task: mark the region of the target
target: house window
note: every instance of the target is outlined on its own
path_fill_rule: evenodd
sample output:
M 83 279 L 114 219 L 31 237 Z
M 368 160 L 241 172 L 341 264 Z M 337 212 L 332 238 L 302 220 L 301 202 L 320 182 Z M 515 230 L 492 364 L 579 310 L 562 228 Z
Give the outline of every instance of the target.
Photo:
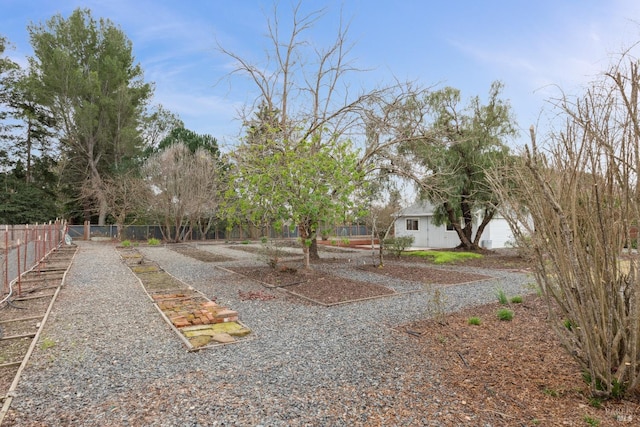
M 411 231 L 418 231 L 419 227 L 418 226 L 418 220 L 416 219 L 407 219 L 406 222 L 406 230 Z
M 451 222 L 447 222 L 446 226 L 446 230 L 449 231 L 455 231 L 454 225 Z

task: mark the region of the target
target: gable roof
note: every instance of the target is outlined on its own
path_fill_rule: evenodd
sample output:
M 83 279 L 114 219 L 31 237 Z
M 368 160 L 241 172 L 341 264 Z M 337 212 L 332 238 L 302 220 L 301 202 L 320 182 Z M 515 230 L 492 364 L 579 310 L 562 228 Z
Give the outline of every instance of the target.
M 405 217 L 414 216 L 412 217 L 421 216 L 433 216 L 435 208 L 431 203 L 427 201 L 421 200 L 408 207 L 403 209 L 399 211 L 394 215 L 397 217 Z

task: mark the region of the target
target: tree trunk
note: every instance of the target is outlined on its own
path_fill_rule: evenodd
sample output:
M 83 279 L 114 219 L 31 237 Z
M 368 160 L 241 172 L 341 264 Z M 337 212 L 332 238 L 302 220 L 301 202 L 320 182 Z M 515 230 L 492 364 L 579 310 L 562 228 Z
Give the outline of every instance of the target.
M 321 259 L 320 258 L 318 251 L 317 236 L 313 236 L 311 240 L 311 244 L 309 247 L 309 255 L 310 259 L 317 260 Z
M 479 241 L 485 229 L 488 224 L 493 218 L 495 214 L 495 209 L 485 209 L 483 219 L 476 232 L 475 237 L 473 241 L 474 246 L 479 247 Z
M 467 236 L 466 231 L 467 226 L 463 229 L 460 225 L 458 218 L 455 217 L 455 212 L 449 203 L 445 202 L 444 206 L 449 220 L 457 234 L 461 242 L 456 248 L 459 249 L 466 249 L 471 250 L 475 248 L 471 240 L 470 236 Z
M 298 228 L 299 228 L 299 234 L 301 241 L 304 258 L 304 267 L 308 270 L 310 267 L 310 245 L 307 245 L 307 241 L 309 238 L 310 233 L 308 227 L 304 224 L 300 224 Z

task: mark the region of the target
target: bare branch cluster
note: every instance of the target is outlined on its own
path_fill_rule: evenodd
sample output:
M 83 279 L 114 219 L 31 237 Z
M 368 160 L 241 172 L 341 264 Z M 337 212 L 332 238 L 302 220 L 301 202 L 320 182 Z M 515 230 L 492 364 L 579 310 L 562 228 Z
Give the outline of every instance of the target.
M 554 134 L 542 148 L 538 146 L 533 128 L 531 132 L 531 145 L 516 167 L 493 175 L 492 182 L 507 202 L 505 214 L 518 236 L 521 245 L 528 245 L 536 263 L 536 278 L 550 304 L 552 323 L 567 348 L 583 368 L 594 395 L 604 397 L 619 397 L 640 391 L 640 260 L 636 251 L 640 213 L 640 187 L 638 172 L 640 165 L 640 126 L 638 122 L 638 96 L 640 92 L 640 76 L 638 62 L 630 58 L 624 58 L 581 96 L 575 98 L 565 97 L 557 103 L 566 120 L 563 128 Z M 513 180 L 503 179 L 507 173 Z

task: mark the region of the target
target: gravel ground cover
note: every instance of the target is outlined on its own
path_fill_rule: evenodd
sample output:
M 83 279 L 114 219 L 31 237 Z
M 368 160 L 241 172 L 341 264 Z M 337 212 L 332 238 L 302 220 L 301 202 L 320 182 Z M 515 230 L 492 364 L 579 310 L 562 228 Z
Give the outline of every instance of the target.
M 122 263 L 112 245 L 78 241 L 79 251 L 42 336 L 56 344 L 47 348 L 39 345 L 22 377 L 15 399 L 3 425 L 30 426 L 208 426 L 212 425 L 245 426 L 462 425 L 478 425 L 472 416 L 462 419 L 457 409 L 461 403 L 455 390 L 444 385 L 440 373 L 412 342 L 412 337 L 393 328 L 425 317 L 429 294 L 417 292 L 332 307 L 315 306 L 275 289 L 267 289 L 254 281 L 162 247 L 144 247 L 139 249 L 164 269 L 224 305 L 232 306 L 255 335 L 251 341 L 190 354 L 160 317 L 129 269 Z M 466 268 L 466 272 L 492 276 L 492 280 L 443 287 L 448 311 L 494 300 L 497 287 L 512 295 L 530 291 L 531 278 L 522 273 Z M 223 266 L 258 265 L 255 254 L 227 249 L 221 245 L 202 245 L 198 248 L 235 260 L 215 264 Z M 354 280 L 370 280 L 397 290 L 416 288 L 413 282 L 400 283 L 394 277 L 351 269 Z M 367 263 L 359 252 L 335 254 L 356 263 Z M 335 274 L 348 274 L 337 262 L 327 267 Z M 258 294 L 260 298 L 242 298 Z

